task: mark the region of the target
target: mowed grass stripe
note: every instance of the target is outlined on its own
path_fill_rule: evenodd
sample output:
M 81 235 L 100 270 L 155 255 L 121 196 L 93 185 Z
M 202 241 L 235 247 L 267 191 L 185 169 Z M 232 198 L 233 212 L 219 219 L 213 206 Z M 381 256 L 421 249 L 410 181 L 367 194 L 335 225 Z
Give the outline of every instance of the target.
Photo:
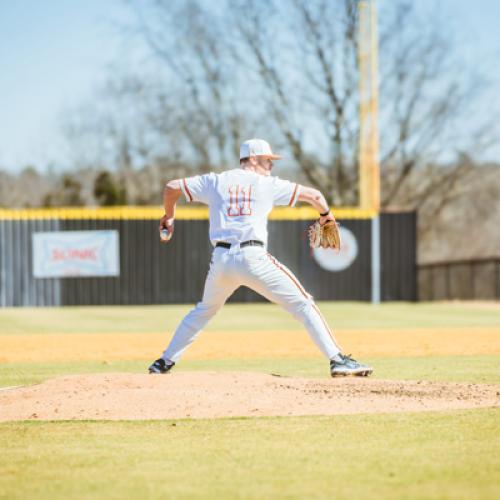
M 484 383 L 500 383 L 500 356 L 428 356 L 430 357 L 382 358 L 367 358 L 362 360 L 371 364 L 375 369 L 373 377 L 382 379 L 405 380 L 423 380 Z M 50 378 L 64 375 L 98 373 L 145 373 L 151 360 L 138 360 L 120 361 L 90 361 L 47 363 L 8 363 L 0 364 L 0 387 L 27 385 L 41 382 Z M 218 371 L 246 371 L 270 373 L 293 377 L 329 378 L 328 364 L 321 358 L 235 358 L 223 360 L 184 360 L 175 367 L 175 371 Z
M 116 422 L 29 422 L 0 424 L 1 467 L 0 490 L 6 498 L 68 499 L 77 498 L 273 498 L 499 498 L 500 445 L 498 430 L 499 410 L 475 410 L 469 411 L 415 414 L 199 420 Z
M 0 308 L 0 334 L 24 334 L 106 332 L 150 332 L 173 331 L 184 315 L 191 309 L 192 305 L 163 305 L 159 306 L 109 306 L 87 307 L 37 308 Z M 318 302 L 319 307 L 334 331 L 349 329 L 378 329 L 500 327 L 500 305 L 496 303 L 387 303 L 376 306 L 365 303 L 333 302 Z M 297 330 L 298 324 L 290 315 L 275 305 L 266 303 L 257 304 L 226 304 L 206 329 L 216 331 Z

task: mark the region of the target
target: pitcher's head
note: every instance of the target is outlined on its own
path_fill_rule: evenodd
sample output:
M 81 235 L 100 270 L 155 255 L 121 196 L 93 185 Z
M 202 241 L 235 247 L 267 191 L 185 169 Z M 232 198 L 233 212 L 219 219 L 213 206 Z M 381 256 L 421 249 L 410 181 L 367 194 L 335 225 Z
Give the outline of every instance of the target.
M 281 159 L 282 157 L 273 153 L 270 145 L 267 141 L 260 139 L 251 139 L 242 143 L 240 147 L 240 165 L 249 167 L 264 175 L 270 175 L 273 165 L 273 160 Z

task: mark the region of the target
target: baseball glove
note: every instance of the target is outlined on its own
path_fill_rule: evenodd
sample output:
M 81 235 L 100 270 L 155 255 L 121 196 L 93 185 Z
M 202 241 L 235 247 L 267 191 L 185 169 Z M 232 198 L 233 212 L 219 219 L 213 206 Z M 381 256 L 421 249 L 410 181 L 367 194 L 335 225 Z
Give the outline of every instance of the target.
M 325 224 L 321 225 L 318 219 L 309 227 L 308 234 L 310 246 L 312 248 L 319 248 L 317 247 L 340 249 L 341 240 L 340 237 L 339 228 L 335 220 L 328 220 Z

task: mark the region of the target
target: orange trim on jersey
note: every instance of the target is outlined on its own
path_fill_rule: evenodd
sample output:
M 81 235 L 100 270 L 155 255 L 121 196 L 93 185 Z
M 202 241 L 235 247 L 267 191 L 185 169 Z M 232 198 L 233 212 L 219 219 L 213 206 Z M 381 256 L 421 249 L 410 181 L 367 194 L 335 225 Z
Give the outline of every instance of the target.
M 293 275 L 286 270 L 271 254 L 267 253 L 268 256 L 270 260 L 274 265 L 288 276 L 296 286 L 302 294 L 303 295 L 308 299 L 310 298 L 310 297 Z
M 183 180 L 183 183 L 185 190 L 189 197 L 189 200 L 187 201 L 192 202 L 193 200 L 193 199 L 192 195 L 189 190 L 186 181 L 185 177 Z
M 298 189 L 298 185 L 296 182 L 295 187 L 295 188 L 289 203 L 288 206 L 292 206 L 295 197 Z
M 337 342 L 326 321 L 319 309 L 314 302 L 312 305 L 314 309 L 317 313 L 322 321 L 329 335 L 336 347 L 341 351 L 340 347 Z
M 239 196 L 240 188 L 239 184 L 237 185 L 232 185 L 228 187 L 229 194 L 230 198 L 229 202 L 229 206 L 227 209 L 227 215 L 231 217 L 236 217 L 241 215 L 241 208 L 239 205 Z M 234 192 L 234 197 L 232 196 Z
M 252 185 L 242 187 L 238 184 L 239 185 L 232 185 L 228 187 L 229 195 L 229 205 L 227 209 L 227 215 L 231 217 L 242 216 L 247 216 L 252 215 L 251 197 L 252 189 Z M 240 200 L 240 193 L 242 197 L 242 200 Z M 240 201 L 242 202 L 240 205 Z
M 248 185 L 248 192 L 246 197 L 245 194 L 245 188 L 241 188 L 241 192 L 243 193 L 243 206 L 240 211 L 242 216 L 243 215 L 252 215 L 252 202 L 251 198 L 252 194 L 252 186 L 251 183 L 249 187 Z M 246 206 L 247 208 L 244 207 Z

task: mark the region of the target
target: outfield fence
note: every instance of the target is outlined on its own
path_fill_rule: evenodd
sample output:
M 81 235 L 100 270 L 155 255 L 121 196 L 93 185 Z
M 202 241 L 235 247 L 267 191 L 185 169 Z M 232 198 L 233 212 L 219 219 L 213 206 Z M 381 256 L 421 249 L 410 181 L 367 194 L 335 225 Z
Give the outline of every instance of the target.
M 71 305 L 191 303 L 200 300 L 212 250 L 208 237 L 207 211 L 202 208 L 178 207 L 174 241 L 166 245 L 160 244 L 158 236 L 158 220 L 162 213 L 161 208 L 124 207 L 120 209 L 91 209 L 0 211 L 0 305 L 4 307 L 15 306 L 48 306 Z M 318 300 L 352 300 L 371 301 L 371 268 L 372 214 L 357 210 L 336 210 L 337 216 L 346 235 L 342 256 L 328 254 L 321 258 L 309 248 L 306 236 L 308 226 L 317 214 L 313 211 L 299 208 L 273 211 L 269 223 L 269 251 L 294 272 L 308 291 Z M 380 215 L 381 251 L 381 300 L 416 300 L 416 213 L 388 213 Z M 261 297 L 246 288 L 240 288 L 230 300 L 240 302 L 261 301 Z M 342 266 L 335 269 L 328 268 L 332 262 L 340 259 Z M 93 262 L 100 251 L 100 262 Z M 90 275 L 78 275 L 90 271 Z M 73 240 L 67 239 L 72 232 Z
M 429 263 L 418 265 L 418 292 L 419 300 L 495 300 L 500 299 L 500 257 Z

